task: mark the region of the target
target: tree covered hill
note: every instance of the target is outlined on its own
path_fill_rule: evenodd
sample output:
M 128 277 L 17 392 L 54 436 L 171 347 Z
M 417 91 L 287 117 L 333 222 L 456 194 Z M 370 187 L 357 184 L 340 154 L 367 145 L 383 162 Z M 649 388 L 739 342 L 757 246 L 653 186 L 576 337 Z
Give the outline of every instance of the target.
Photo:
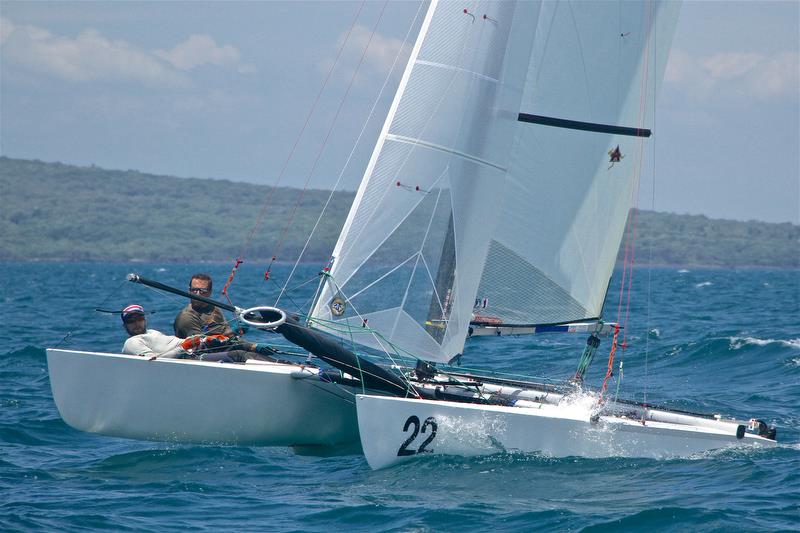
M 140 173 L 0 157 L 0 260 L 73 261 L 115 261 L 148 260 L 171 261 L 230 260 L 240 255 L 268 197 L 263 222 L 255 232 L 245 256 L 249 259 L 267 258 L 277 253 L 279 260 L 295 261 L 331 192 L 280 188 L 221 180 L 166 177 Z M 707 217 L 640 211 L 635 214 L 636 234 L 636 263 L 695 266 L 759 266 L 800 268 L 800 225 L 714 220 Z M 329 256 L 353 198 L 353 192 L 335 192 L 303 257 L 308 261 L 325 261 Z M 283 234 L 291 217 L 292 223 Z

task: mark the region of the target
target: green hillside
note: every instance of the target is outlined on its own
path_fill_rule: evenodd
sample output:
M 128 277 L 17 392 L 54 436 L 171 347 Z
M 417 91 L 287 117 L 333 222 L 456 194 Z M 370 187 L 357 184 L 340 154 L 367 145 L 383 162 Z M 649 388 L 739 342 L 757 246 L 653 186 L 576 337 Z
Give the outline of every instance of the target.
M 270 191 L 269 187 L 221 180 L 173 178 L 130 171 L 116 171 L 2 157 L 0 161 L 0 186 L 4 207 L 0 216 L 0 260 L 66 260 L 70 261 L 131 260 L 168 260 L 172 261 L 229 260 L 240 253 Z M 247 254 L 248 258 L 271 257 L 301 193 L 300 189 L 280 188 L 273 193 L 260 228 L 255 234 Z M 304 194 L 279 255 L 285 259 L 296 259 L 330 191 L 309 190 Z M 310 243 L 307 257 L 312 260 L 329 256 L 352 199 L 352 192 L 334 193 L 326 218 L 321 221 L 317 237 Z
M 280 188 L 271 193 L 271 187 L 220 180 L 175 178 L 140 173 L 0 157 L 0 192 L 4 204 L 0 216 L 0 260 L 75 261 L 115 261 L 148 260 L 171 261 L 229 260 L 239 255 L 270 193 L 262 226 L 256 231 L 246 255 L 247 259 L 268 258 L 277 252 L 279 260 L 295 260 L 329 195 L 329 191 L 306 190 L 284 238 L 282 234 L 302 193 L 299 189 Z M 691 266 L 766 266 L 788 268 L 800 268 L 800 225 L 715 220 L 704 217 L 640 211 L 636 215 L 636 263 Z M 350 192 L 336 192 L 304 257 L 309 261 L 324 261 L 329 256 L 354 194 Z
M 702 215 L 681 215 L 648 211 L 638 211 L 635 215 L 636 232 L 635 251 L 637 264 L 681 265 L 730 267 L 734 266 L 800 268 L 800 226 L 787 223 L 779 224 L 754 221 L 739 221 L 712 219 Z

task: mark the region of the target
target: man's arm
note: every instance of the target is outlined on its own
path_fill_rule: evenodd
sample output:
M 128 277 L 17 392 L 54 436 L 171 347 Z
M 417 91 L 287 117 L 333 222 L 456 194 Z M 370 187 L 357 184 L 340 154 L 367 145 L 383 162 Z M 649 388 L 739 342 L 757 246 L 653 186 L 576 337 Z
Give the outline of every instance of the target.
M 232 330 L 220 309 L 219 308 L 215 308 L 212 314 L 212 322 L 216 325 L 212 328 L 210 328 L 208 333 L 219 334 L 229 337 L 239 336 L 238 334 Z
M 147 344 L 142 337 L 142 335 L 137 335 L 127 339 L 124 344 L 122 352 L 129 355 L 148 356 L 156 354 Z

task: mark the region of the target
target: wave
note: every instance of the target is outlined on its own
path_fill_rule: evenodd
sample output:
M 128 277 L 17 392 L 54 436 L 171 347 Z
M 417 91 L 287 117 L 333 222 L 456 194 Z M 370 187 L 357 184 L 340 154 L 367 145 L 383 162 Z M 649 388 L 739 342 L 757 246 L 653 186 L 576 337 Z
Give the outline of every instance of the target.
M 24 414 L 13 413 L 0 423 L 0 442 L 30 447 L 37 446 L 47 446 L 56 443 L 63 443 L 68 436 L 76 434 L 61 418 L 52 416 L 54 413 L 43 413 L 41 409 L 28 409 Z
M 695 284 L 695 288 L 700 288 L 713 285 L 713 283 L 709 281 L 704 281 L 706 282 L 703 282 Z
M 39 360 L 44 361 L 46 357 L 46 352 L 44 348 L 29 345 L 23 348 L 10 351 L 0 356 L 0 361 L 18 361 L 21 359 L 27 359 L 39 361 Z
M 730 337 L 730 350 L 737 350 L 749 345 L 762 346 L 766 346 L 771 344 L 775 344 L 800 350 L 800 338 L 787 340 L 777 339 L 761 339 L 753 337 Z
M 688 530 L 724 530 L 742 527 L 746 530 L 751 529 L 758 529 L 764 525 L 757 520 L 740 511 L 734 512 L 734 508 L 708 509 L 676 505 L 661 505 L 654 507 L 632 512 L 618 518 L 612 518 L 596 522 L 581 529 L 582 533 L 607 530 L 622 531 L 640 530 L 659 531 Z

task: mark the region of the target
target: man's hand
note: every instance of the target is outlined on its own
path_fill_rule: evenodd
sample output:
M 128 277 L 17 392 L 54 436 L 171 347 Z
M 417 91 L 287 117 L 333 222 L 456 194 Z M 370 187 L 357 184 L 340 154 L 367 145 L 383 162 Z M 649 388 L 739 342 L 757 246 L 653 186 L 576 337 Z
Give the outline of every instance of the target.
M 204 341 L 206 348 L 214 348 L 219 347 L 228 343 L 229 337 L 222 335 L 217 334 L 213 335 L 209 335 L 205 336 Z
M 272 355 L 278 352 L 274 349 L 269 346 L 265 343 L 259 343 L 254 345 L 254 351 L 262 355 Z
M 194 335 L 187 338 L 181 342 L 181 348 L 187 351 L 193 350 L 199 347 L 202 342 L 202 335 Z
M 196 335 L 185 339 L 181 344 L 181 348 L 187 351 L 208 349 L 222 346 L 228 343 L 229 339 L 227 336 L 216 334 L 212 335 Z

